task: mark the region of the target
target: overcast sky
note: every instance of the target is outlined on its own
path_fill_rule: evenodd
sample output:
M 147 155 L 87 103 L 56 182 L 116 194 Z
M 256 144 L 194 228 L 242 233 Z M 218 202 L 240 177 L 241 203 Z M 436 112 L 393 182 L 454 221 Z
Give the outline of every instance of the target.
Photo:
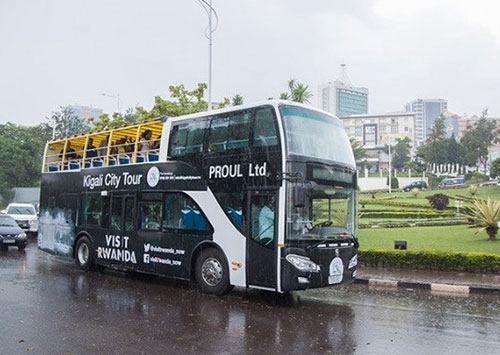
M 315 96 L 311 103 L 317 104 L 318 85 L 339 78 L 341 64 L 345 62 L 352 85 L 369 88 L 369 113 L 384 113 L 402 110 L 405 103 L 416 98 L 440 98 L 448 100 L 448 110 L 458 114 L 477 115 L 486 107 L 491 117 L 500 117 L 500 2 L 496 0 L 421 0 L 417 1 L 383 0 L 354 1 L 350 0 L 211 0 L 220 21 L 213 37 L 213 64 L 212 97 L 215 102 L 239 93 L 247 104 L 277 96 L 286 90 L 288 80 L 292 78 L 307 85 Z M 168 99 L 168 86 L 183 84 L 191 90 L 200 82 L 208 82 L 208 41 L 205 35 L 209 17 L 198 0 L 0 0 L 0 124 L 8 122 L 25 125 L 37 125 L 64 105 L 86 105 L 112 112 L 117 110 L 117 100 L 102 93 L 120 98 L 121 109 L 140 106 L 151 110 L 156 95 Z

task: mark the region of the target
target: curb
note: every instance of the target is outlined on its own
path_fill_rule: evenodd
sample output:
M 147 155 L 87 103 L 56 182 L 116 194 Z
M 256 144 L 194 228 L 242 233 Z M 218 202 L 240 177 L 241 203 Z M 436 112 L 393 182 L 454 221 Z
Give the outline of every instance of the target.
M 462 295 L 472 294 L 491 295 L 500 295 L 500 287 L 478 286 L 455 285 L 435 283 L 399 281 L 379 279 L 356 278 L 353 283 L 356 284 L 378 287 L 409 289 L 415 289 L 428 291 L 436 293 L 463 294 Z

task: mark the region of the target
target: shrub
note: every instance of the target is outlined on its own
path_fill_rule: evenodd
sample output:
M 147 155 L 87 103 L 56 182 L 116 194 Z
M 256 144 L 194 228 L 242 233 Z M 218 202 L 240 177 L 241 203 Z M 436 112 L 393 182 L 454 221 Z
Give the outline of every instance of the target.
M 391 189 L 398 189 L 399 187 L 399 182 L 397 178 L 393 177 L 391 179 Z M 387 185 L 389 185 L 389 177 L 387 177 L 386 184 Z
M 496 235 L 498 231 L 498 223 L 500 220 L 500 201 L 491 200 L 490 197 L 486 200 L 475 199 L 473 206 L 467 206 L 464 210 L 465 214 L 471 218 L 474 222 L 476 224 L 482 227 L 481 229 L 476 232 L 476 234 L 482 231 L 486 231 L 489 237 L 489 240 L 496 240 Z
M 446 195 L 438 193 L 431 196 L 428 196 L 427 198 L 432 207 L 437 210 L 443 210 L 447 208 L 449 203 L 449 199 Z
M 449 271 L 460 271 L 480 273 L 496 273 L 500 272 L 500 256 L 492 254 L 478 253 L 460 253 L 454 252 L 422 251 L 416 252 L 405 250 L 406 251 L 396 250 L 387 251 L 377 250 L 358 251 L 358 256 L 360 264 L 367 266 L 378 267 L 391 267 Z

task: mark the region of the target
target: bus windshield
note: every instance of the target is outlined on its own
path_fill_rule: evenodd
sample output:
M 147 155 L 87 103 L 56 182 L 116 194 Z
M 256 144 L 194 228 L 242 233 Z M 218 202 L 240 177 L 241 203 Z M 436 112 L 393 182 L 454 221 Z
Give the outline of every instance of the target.
M 294 202 L 290 203 L 289 210 L 287 228 L 287 242 L 294 244 L 298 242 L 305 243 L 321 241 L 326 242 L 337 242 L 348 239 L 353 240 L 355 231 L 356 197 L 354 188 L 349 187 L 345 187 L 321 185 L 310 182 L 305 184 L 293 184 L 289 190 L 289 200 Z M 302 198 L 297 199 L 297 195 L 302 195 Z
M 296 106 L 286 105 L 280 105 L 280 112 L 283 118 L 287 140 L 288 154 L 312 157 L 342 163 L 352 167 L 356 166 L 350 143 L 341 122 L 336 118 L 324 113 Z

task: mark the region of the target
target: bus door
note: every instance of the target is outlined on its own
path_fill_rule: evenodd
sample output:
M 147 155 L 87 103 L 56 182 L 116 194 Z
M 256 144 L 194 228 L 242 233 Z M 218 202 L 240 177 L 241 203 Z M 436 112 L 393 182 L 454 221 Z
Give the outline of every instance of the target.
M 105 236 L 105 240 L 106 246 L 111 252 L 113 263 L 119 261 L 121 265 L 132 268 L 137 268 L 137 259 L 135 249 L 135 230 L 134 226 L 135 218 L 135 196 L 130 194 L 113 194 L 111 198 L 111 216 L 108 232 Z
M 276 289 L 277 272 L 276 255 L 276 242 L 277 238 L 276 213 L 277 191 L 249 191 L 248 198 L 248 209 L 249 213 L 247 215 L 249 232 L 247 242 L 246 262 L 247 266 L 247 280 L 248 286 L 253 286 Z

